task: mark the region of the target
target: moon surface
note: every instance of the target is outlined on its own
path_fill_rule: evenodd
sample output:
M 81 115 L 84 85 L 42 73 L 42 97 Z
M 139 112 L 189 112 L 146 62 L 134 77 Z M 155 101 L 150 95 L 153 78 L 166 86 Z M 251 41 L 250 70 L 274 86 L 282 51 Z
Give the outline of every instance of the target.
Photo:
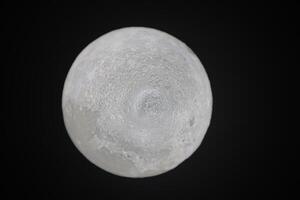
M 111 31 L 92 42 L 78 55 L 69 71 L 65 81 L 62 99 L 62 106 L 64 121 L 70 138 L 81 153 L 91 162 L 100 168 L 115 175 L 137 178 L 158 175 L 173 169 L 193 154 L 200 145 L 209 126 L 212 112 L 212 94 L 209 80 L 206 72 L 198 58 L 184 43 L 169 34 L 152 28 L 136 27 L 130 27 Z

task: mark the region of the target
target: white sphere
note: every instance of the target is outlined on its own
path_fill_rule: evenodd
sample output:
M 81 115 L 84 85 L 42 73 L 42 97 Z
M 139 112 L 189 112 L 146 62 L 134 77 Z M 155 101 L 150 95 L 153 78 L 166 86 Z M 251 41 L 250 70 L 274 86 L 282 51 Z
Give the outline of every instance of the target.
M 212 109 L 212 96 L 210 84 L 205 70 L 196 55 L 182 42 L 167 33 L 150 28 L 136 27 L 129 27 L 116 30 L 103 35 L 88 45 L 78 56 L 74 62 L 66 78 L 63 93 L 62 104 L 64 120 L 69 135 L 73 142 L 82 154 L 90 161 L 99 167 L 113 174 L 128 177 L 141 177 L 154 176 L 168 171 L 176 167 L 191 155 L 199 146 L 209 126 Z

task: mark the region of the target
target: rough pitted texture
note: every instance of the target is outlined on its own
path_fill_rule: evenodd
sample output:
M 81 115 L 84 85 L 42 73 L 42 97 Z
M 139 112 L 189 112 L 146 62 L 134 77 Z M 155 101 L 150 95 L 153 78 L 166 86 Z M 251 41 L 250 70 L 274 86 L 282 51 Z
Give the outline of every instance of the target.
M 132 177 L 142 177 L 158 175 L 176 167 L 193 153 L 199 146 L 209 126 L 212 108 L 212 98 L 210 84 L 206 73 L 198 58 L 185 44 L 168 34 L 154 29 L 133 27 L 120 29 L 107 33 L 90 44 L 81 52 L 74 62 L 67 76 L 64 87 L 62 104 L 65 124 L 69 134 L 76 147 L 92 162 L 104 170 L 121 176 Z

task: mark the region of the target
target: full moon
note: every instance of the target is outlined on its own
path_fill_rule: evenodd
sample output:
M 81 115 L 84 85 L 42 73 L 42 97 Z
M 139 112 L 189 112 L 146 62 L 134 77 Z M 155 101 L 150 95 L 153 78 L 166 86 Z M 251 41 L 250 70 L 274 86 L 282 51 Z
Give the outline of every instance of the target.
M 209 126 L 212 112 L 212 94 L 209 80 L 206 71 L 198 58 L 188 46 L 174 37 L 164 32 L 152 28 L 136 27 L 129 27 L 112 31 L 103 35 L 89 44 L 77 57 L 71 67 L 65 80 L 62 98 L 62 106 L 64 122 L 68 133 L 72 141 L 79 151 L 91 162 L 100 168 L 113 174 L 126 177 L 138 178 L 158 175 L 173 169 L 193 154 L 200 145 Z

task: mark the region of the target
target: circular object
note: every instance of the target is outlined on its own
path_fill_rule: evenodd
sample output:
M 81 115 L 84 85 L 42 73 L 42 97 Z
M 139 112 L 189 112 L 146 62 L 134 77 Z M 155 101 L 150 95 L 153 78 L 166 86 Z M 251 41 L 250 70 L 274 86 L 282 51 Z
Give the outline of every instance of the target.
M 99 167 L 113 174 L 128 177 L 141 177 L 154 176 L 169 171 L 177 166 L 191 155 L 199 146 L 209 126 L 212 109 L 212 95 L 209 80 L 204 68 L 195 54 L 182 42 L 167 33 L 150 28 L 136 27 L 129 27 L 116 30 L 103 35 L 88 45 L 78 56 L 74 62 L 66 78 L 63 93 L 62 104 L 64 120 L 69 135 L 73 142 L 82 154 L 90 161 Z

